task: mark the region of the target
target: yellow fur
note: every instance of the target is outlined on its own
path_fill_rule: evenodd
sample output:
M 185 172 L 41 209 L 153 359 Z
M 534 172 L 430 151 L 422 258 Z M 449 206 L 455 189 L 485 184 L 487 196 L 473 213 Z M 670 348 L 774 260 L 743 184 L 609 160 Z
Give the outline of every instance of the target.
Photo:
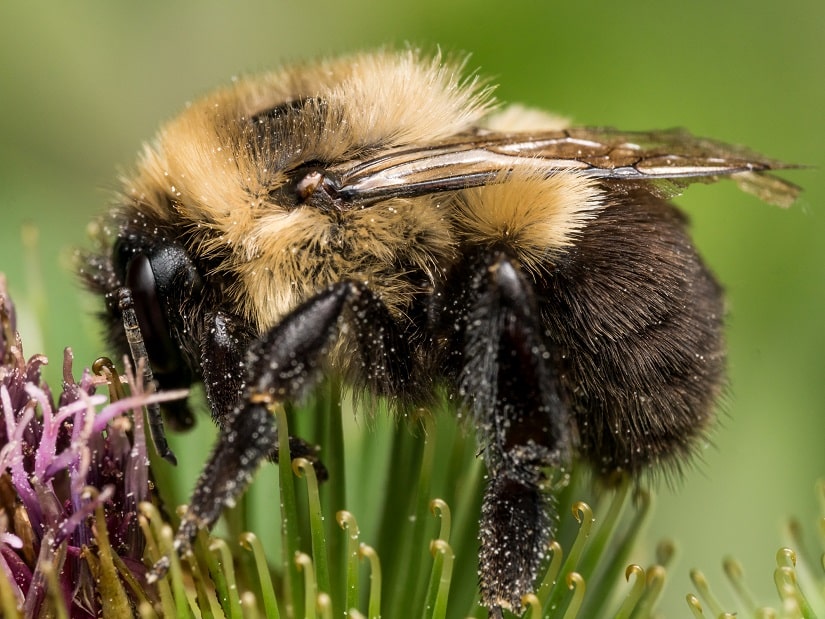
M 477 80 L 461 78 L 461 66 L 407 51 L 361 55 L 279 71 L 260 77 L 244 79 L 193 104 L 163 128 L 154 144 L 144 149 L 137 176 L 127 185 L 128 195 L 142 211 L 162 221 L 178 222 L 189 227 L 199 255 L 226 255 L 216 270 L 230 283 L 227 291 L 238 313 L 262 331 L 274 325 L 297 304 L 325 286 L 345 278 L 367 282 L 394 314 L 403 313 L 422 285 L 405 279 L 408 270 L 425 273 L 430 289 L 441 274 L 434 266 L 451 264 L 459 241 L 510 243 L 528 269 L 534 269 L 553 252 L 569 245 L 599 204 L 599 192 L 592 183 L 570 174 L 516 174 L 502 185 L 410 199 L 392 199 L 364 209 L 330 213 L 308 206 L 281 205 L 272 196 L 272 190 L 288 181 L 284 170 L 268 169 L 265 164 L 278 149 L 296 151 L 296 161 L 343 161 L 361 156 L 368 149 L 429 144 L 482 126 L 496 131 L 561 128 L 567 121 L 544 113 L 513 106 L 494 113 L 490 91 Z M 250 148 L 251 130 L 239 123 L 282 103 L 303 97 L 325 102 L 323 106 L 308 104 L 313 123 L 284 143 L 265 143 L 256 150 Z
M 556 131 L 567 128 L 570 124 L 569 119 L 555 114 L 517 104 L 512 104 L 498 112 L 492 114 L 485 119 L 483 123 L 484 127 L 492 131 L 509 132 Z
M 535 271 L 564 249 L 572 245 L 577 235 L 590 219 L 596 216 L 603 205 L 603 194 L 594 181 L 569 172 L 562 172 L 548 176 L 540 172 L 522 171 L 511 175 L 505 182 L 463 191 L 454 213 L 455 224 L 462 238 L 472 243 L 509 245 L 527 270 Z

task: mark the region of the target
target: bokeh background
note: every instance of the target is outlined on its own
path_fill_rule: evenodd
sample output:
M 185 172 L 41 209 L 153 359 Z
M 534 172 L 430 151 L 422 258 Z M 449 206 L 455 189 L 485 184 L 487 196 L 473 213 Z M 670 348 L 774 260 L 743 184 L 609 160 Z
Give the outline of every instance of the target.
M 684 126 L 696 133 L 750 146 L 775 157 L 812 166 L 784 175 L 806 188 L 799 203 L 787 211 L 764 205 L 727 183 L 694 187 L 678 201 L 691 215 L 698 244 L 729 292 L 730 394 L 719 426 L 698 467 L 675 484 L 658 489 L 656 514 L 647 535 L 651 545 L 664 535 L 676 539 L 681 550 L 661 608 L 667 617 L 687 616 L 688 568 L 701 566 L 726 602 L 721 566 L 722 556 L 733 555 L 743 562 L 758 598 L 773 601 L 772 566 L 786 516 L 796 515 L 813 538 L 818 507 L 813 484 L 825 475 L 825 154 L 825 3 L 820 0 L 757 0 L 583 3 L 404 0 L 392 2 L 181 2 L 106 3 L 76 0 L 70 3 L 3 2 L 0 7 L 0 263 L 19 304 L 28 352 L 44 351 L 52 358 L 52 381 L 57 380 L 61 347 L 71 344 L 82 366 L 101 351 L 96 324 L 88 316 L 95 303 L 79 291 L 70 267 L 72 248 L 84 244 L 86 223 L 105 208 L 119 169 L 128 168 L 142 142 L 189 100 L 241 73 L 257 72 L 287 61 L 385 45 L 413 45 L 472 53 L 469 65 L 499 81 L 498 98 L 552 109 L 587 124 L 643 129 Z M 192 449 L 196 463 L 203 459 L 204 449 Z

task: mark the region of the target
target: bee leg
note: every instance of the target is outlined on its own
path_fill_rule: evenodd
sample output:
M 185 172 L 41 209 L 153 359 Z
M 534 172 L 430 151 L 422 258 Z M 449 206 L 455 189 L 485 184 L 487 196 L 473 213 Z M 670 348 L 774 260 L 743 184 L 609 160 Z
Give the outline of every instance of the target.
M 246 355 L 254 336 L 245 326 L 244 320 L 218 310 L 206 313 L 200 344 L 200 363 L 203 375 L 203 384 L 214 422 L 221 427 L 225 425 L 228 413 L 236 408 L 244 392 L 246 371 L 245 366 Z
M 201 363 L 206 394 L 215 423 L 223 429 L 226 423 L 228 414 L 236 408 L 244 393 L 246 385 L 245 379 L 246 355 L 253 337 L 246 327 L 244 322 L 236 317 L 221 311 L 207 313 L 201 351 Z M 328 472 L 318 458 L 316 447 L 296 437 L 290 437 L 290 452 L 292 459 L 304 458 L 312 462 L 319 480 L 323 481 L 328 478 Z M 268 457 L 275 462 L 279 461 L 277 442 L 270 452 Z
M 319 447 L 298 437 L 289 436 L 289 450 L 291 461 L 300 458 L 307 460 L 312 464 L 316 478 L 320 482 L 329 480 L 329 472 L 319 457 Z M 267 457 L 274 462 L 279 462 L 279 447 L 277 442 Z
M 489 483 L 483 498 L 480 526 L 479 576 L 482 601 L 490 610 L 491 616 L 501 616 L 501 608 L 520 611 L 522 596 L 531 591 L 552 535 L 551 501 L 544 491 L 546 467 L 563 465 L 569 457 L 570 432 L 567 412 L 559 398 L 556 379 L 550 369 L 540 316 L 532 286 L 505 252 L 479 249 L 457 268 L 445 289 L 461 291 L 452 303 L 447 295 L 445 308 L 450 308 L 440 319 L 454 325 L 449 344 L 453 379 L 472 413 L 489 477 Z
M 188 510 L 175 537 L 175 550 L 180 553 L 186 552 L 198 529 L 214 524 L 224 507 L 231 506 L 245 488 L 261 461 L 271 454 L 277 442 L 277 430 L 270 408 L 284 402 L 299 400 L 320 381 L 325 359 L 344 322 L 353 328 L 360 358 L 364 367 L 372 366 L 370 359 L 374 359 L 376 367 L 392 354 L 404 354 L 403 339 L 382 303 L 361 284 L 344 282 L 334 285 L 313 297 L 290 313 L 284 320 L 251 344 L 245 361 L 246 375 L 244 394 L 240 401 L 225 418 L 218 441 L 197 483 Z M 297 453 L 314 454 L 315 449 L 300 440 L 290 438 L 290 445 Z M 375 380 L 394 380 L 395 375 L 378 367 Z M 154 572 L 161 572 L 164 566 L 160 564 Z

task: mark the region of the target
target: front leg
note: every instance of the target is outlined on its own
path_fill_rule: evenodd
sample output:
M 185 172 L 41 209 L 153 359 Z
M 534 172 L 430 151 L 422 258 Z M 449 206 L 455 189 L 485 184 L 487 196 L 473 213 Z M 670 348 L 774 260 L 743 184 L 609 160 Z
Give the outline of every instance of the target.
M 206 314 L 200 342 L 200 364 L 205 392 L 213 420 L 219 427 L 224 428 L 231 414 L 237 407 L 245 391 L 246 363 L 246 356 L 254 336 L 244 321 L 236 316 L 217 310 Z
M 207 314 L 201 344 L 201 365 L 203 373 L 203 381 L 213 420 L 223 432 L 246 392 L 246 358 L 254 337 L 243 320 L 222 311 L 214 311 Z M 327 480 L 328 474 L 323 464 L 317 459 L 317 448 L 297 437 L 290 437 L 290 452 L 292 459 L 305 458 L 312 462 L 319 480 Z M 269 457 L 273 462 L 278 462 L 279 449 L 277 440 L 269 452 Z
M 299 400 L 321 381 L 326 358 L 346 323 L 352 334 L 353 356 L 352 365 L 362 369 L 362 375 L 354 377 L 362 384 L 378 392 L 403 392 L 411 383 L 411 356 L 403 333 L 380 300 L 362 284 L 343 282 L 334 285 L 310 299 L 293 311 L 280 323 L 251 344 L 245 361 L 246 379 L 241 400 L 222 421 L 220 436 L 196 485 L 190 504 L 175 538 L 175 550 L 180 553 L 187 552 L 198 529 L 212 527 L 225 507 L 233 505 L 248 484 L 261 461 L 271 454 L 277 457 L 277 431 L 271 408 L 286 402 Z M 315 452 L 303 441 L 290 437 L 290 447 L 297 451 L 292 455 L 311 455 Z M 389 363 L 401 356 L 407 364 Z

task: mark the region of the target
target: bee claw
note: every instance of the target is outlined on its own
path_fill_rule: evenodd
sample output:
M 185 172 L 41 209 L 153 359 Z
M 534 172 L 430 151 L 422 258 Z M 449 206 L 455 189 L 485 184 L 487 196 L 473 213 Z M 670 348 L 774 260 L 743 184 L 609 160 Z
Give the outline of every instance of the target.
M 149 584 L 153 584 L 167 576 L 171 563 L 169 556 L 167 555 L 158 560 L 146 574 L 146 582 Z

